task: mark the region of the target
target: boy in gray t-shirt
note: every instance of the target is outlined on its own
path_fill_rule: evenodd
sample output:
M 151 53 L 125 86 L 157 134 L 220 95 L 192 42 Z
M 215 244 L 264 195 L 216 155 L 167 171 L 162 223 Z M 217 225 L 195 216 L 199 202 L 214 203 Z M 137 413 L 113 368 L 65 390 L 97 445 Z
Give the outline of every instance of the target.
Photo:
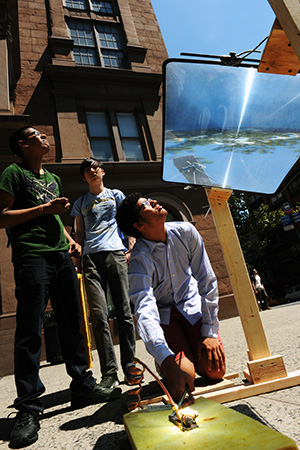
M 121 364 L 127 382 L 132 383 L 132 375 L 129 370 L 134 366 L 132 359 L 135 353 L 135 331 L 132 316 L 128 291 L 127 259 L 130 255 L 131 249 L 135 240 L 129 237 L 129 251 L 124 245 L 116 220 L 117 209 L 125 197 L 123 193 L 116 189 L 112 190 L 104 187 L 103 178 L 105 174 L 102 163 L 93 158 L 88 158 L 82 161 L 80 171 L 83 180 L 87 182 L 90 191 L 75 201 L 71 214 L 75 219 L 75 239 L 83 247 L 83 254 L 82 261 L 77 260 L 78 269 L 83 269 L 83 274 L 94 335 L 100 362 L 102 377 L 100 384 L 104 389 L 111 389 L 119 384 L 117 373 L 118 368 L 109 326 L 109 316 L 107 302 L 107 290 L 109 286 L 118 324 L 120 342 Z

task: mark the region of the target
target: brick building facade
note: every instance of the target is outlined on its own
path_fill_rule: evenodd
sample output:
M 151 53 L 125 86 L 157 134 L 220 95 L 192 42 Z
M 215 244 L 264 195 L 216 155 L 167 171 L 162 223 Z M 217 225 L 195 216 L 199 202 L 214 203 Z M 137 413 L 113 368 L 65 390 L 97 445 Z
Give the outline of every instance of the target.
M 0 78 L 0 172 L 15 159 L 8 147 L 8 139 L 11 132 L 20 127 L 29 124 L 46 133 L 51 146 L 45 162 L 48 169 L 61 177 L 65 194 L 72 202 L 87 189 L 79 175 L 79 164 L 83 158 L 92 155 L 103 160 L 106 173 L 105 186 L 119 188 L 125 193 L 137 191 L 148 197 L 155 198 L 166 207 L 175 220 L 187 220 L 193 222 L 202 235 L 218 279 L 220 294 L 222 301 L 221 316 L 235 314 L 232 291 L 219 242 L 211 215 L 204 217 L 208 203 L 205 192 L 202 188 L 186 191 L 182 186 L 161 181 L 162 125 L 162 63 L 168 56 L 150 0 L 104 0 L 22 0 L 16 1 L 1 0 L 0 6 L 1 12 L 0 59 L 2 68 Z M 13 342 L 16 303 L 14 295 L 13 269 L 10 260 L 11 256 L 4 230 L 0 230 L 1 273 L 0 350 L 2 375 L 13 372 Z M 72 221 L 70 215 L 64 215 L 63 222 L 72 231 Z

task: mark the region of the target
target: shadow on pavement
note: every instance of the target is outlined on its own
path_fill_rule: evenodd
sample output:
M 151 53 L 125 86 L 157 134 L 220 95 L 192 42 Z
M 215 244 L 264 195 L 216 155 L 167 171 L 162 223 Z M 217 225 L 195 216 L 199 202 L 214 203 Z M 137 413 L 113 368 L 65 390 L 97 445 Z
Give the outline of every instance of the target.
M 9 440 L 11 431 L 13 426 L 15 415 L 11 415 L 13 416 L 9 418 L 1 418 L 0 421 L 0 441 L 7 441 Z
M 66 390 L 63 390 L 41 396 L 41 399 L 44 405 L 45 409 L 49 409 L 56 406 L 70 402 L 71 402 L 71 393 L 69 389 L 64 389 Z
M 125 431 L 120 431 L 122 432 L 110 433 L 101 436 L 97 441 L 94 447 L 93 446 L 93 450 L 131 450 L 132 448 L 129 441 Z
M 98 409 L 95 413 L 69 421 L 61 425 L 60 429 L 65 431 L 70 430 L 74 430 L 85 427 L 86 428 L 93 427 L 93 426 L 108 422 L 112 422 L 116 424 L 123 424 L 123 415 L 128 412 L 127 407 L 127 394 L 125 393 L 117 400 L 111 401 L 105 404 Z
M 268 423 L 266 419 L 259 415 L 251 406 L 244 404 L 241 404 L 230 407 L 230 409 L 234 410 L 253 419 L 270 428 L 276 431 L 278 431 L 278 430 Z

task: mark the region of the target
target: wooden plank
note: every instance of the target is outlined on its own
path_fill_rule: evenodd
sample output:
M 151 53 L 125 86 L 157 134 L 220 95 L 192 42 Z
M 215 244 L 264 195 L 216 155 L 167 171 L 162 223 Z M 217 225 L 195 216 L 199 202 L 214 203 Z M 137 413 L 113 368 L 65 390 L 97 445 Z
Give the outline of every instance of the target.
M 274 12 L 280 24 L 293 48 L 299 60 L 300 60 L 300 7 L 299 0 L 268 0 L 268 1 Z
M 199 387 L 195 387 L 195 391 L 193 393 L 194 396 L 197 397 L 203 394 L 203 393 L 212 392 L 223 389 L 223 388 L 227 388 L 235 386 L 235 382 L 231 380 L 223 379 L 223 380 L 216 384 L 208 385 Z
M 300 68 L 300 62 L 290 42 L 280 24 L 277 18 L 275 20 L 270 35 L 264 49 L 258 69 L 258 72 L 274 73 L 279 74 L 291 75 L 295 76 L 298 72 Z
M 245 379 L 249 381 L 251 383 L 253 383 L 252 377 L 251 376 L 249 372 L 250 371 L 244 370 L 243 372 Z
M 237 377 L 235 376 L 239 374 L 233 373 L 228 375 L 232 377 L 229 379 L 224 379 L 217 383 L 209 384 L 207 382 L 204 378 L 199 378 L 195 381 L 202 384 L 201 386 L 195 386 L 195 390 L 193 393 L 194 397 L 197 397 L 205 393 L 223 389 L 235 386 L 235 382 L 231 381 L 233 379 Z M 160 394 L 161 395 L 150 398 L 142 399 L 140 403 L 141 406 L 162 402 L 168 405 L 169 401 L 166 395 Z
M 159 410 L 155 411 L 136 411 L 123 415 L 125 429 L 133 449 L 138 450 L 152 449 L 161 450 L 175 450 L 179 449 L 200 450 L 216 449 L 221 450 L 230 450 L 234 449 L 253 450 L 297 450 L 297 445 L 293 440 L 251 418 L 232 409 L 201 397 L 195 401 L 191 408 L 199 413 L 196 419 L 197 427 L 184 432 L 169 420 L 170 411 Z
M 274 391 L 287 388 L 294 386 L 300 385 L 300 370 L 288 373 L 287 377 L 275 380 L 268 381 L 263 383 L 255 384 L 240 385 L 232 388 L 225 389 L 221 391 L 214 392 L 203 394 L 203 397 L 221 403 L 229 402 Z
M 223 378 L 228 380 L 232 379 L 237 378 L 239 377 L 239 373 L 237 372 L 232 372 L 234 373 L 225 374 Z
M 248 366 L 251 377 L 253 383 L 256 384 L 285 377 L 287 376 L 287 372 L 284 364 L 282 356 L 278 355 L 271 357 L 253 361 L 247 362 Z
M 255 295 L 252 287 L 247 269 L 236 231 L 228 204 L 227 200 L 233 191 L 229 190 L 216 188 L 206 189 L 218 236 L 222 247 L 227 268 L 229 274 L 246 340 L 251 361 L 264 358 L 271 356 L 263 326 L 261 320 Z

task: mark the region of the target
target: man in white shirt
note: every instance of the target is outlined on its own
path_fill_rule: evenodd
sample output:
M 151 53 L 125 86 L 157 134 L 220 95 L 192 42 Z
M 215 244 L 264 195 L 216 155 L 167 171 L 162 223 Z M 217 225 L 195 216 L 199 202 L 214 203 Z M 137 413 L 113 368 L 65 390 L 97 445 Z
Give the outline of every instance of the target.
M 258 303 L 259 307 L 263 310 L 270 309 L 268 306 L 268 296 L 265 290 L 264 286 L 258 273 L 256 269 L 254 269 L 253 268 L 251 280 L 252 278 L 252 285 L 257 298 Z
M 185 222 L 166 222 L 167 211 L 155 200 L 143 198 L 140 194 L 130 194 L 122 203 L 117 212 L 117 220 L 120 230 L 138 239 L 132 250 L 129 266 L 129 294 L 134 305 L 138 331 L 148 351 L 155 359 L 167 379 L 168 388 L 175 401 L 179 401 L 187 384 L 189 393 L 194 390 L 194 381 L 196 373 L 211 380 L 220 380 L 225 374 L 225 354 L 218 332 L 219 325 L 217 316 L 218 310 L 218 292 L 216 278 L 209 261 L 201 236 L 192 224 Z

